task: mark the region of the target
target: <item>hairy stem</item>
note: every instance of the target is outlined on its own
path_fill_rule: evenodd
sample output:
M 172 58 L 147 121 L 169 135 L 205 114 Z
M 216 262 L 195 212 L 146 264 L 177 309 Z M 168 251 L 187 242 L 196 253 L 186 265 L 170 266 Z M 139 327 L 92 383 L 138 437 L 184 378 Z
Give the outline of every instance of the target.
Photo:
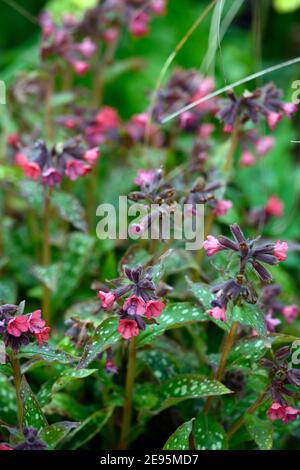
M 220 381 L 223 377 L 224 372 L 227 362 L 228 356 L 234 343 L 238 324 L 237 322 L 233 322 L 231 326 L 230 330 L 225 340 L 222 351 L 220 362 L 217 370 L 214 376 L 214 379 Z M 204 411 L 207 414 L 209 411 L 212 402 L 214 397 L 210 396 L 207 400 L 205 404 Z
M 18 413 L 18 420 L 19 428 L 22 429 L 23 425 L 23 419 L 24 413 L 23 404 L 20 392 L 22 376 L 21 372 L 19 359 L 16 357 L 14 353 L 12 353 L 11 358 L 11 364 L 13 372 L 14 377 L 14 381 L 16 392 L 17 407 Z
M 126 380 L 125 391 L 125 404 L 124 404 L 122 421 L 120 442 L 119 449 L 123 450 L 127 449 L 128 445 L 128 440 L 131 422 L 132 412 L 133 389 L 134 383 L 135 374 L 136 358 L 136 338 L 133 337 L 130 341 L 128 353 L 128 359 Z
M 231 439 L 233 435 L 237 432 L 244 423 L 247 414 L 253 414 L 258 407 L 263 403 L 266 397 L 268 390 L 268 386 L 261 394 L 257 399 L 246 411 L 243 416 L 242 416 L 233 424 L 229 430 L 227 435 L 228 439 Z

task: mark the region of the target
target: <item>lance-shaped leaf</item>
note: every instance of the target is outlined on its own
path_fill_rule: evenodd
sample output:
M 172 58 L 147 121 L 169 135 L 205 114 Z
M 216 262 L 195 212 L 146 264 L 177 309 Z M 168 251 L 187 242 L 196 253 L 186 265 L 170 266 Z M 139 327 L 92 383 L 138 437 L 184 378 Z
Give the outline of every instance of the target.
M 72 430 L 76 429 L 81 423 L 72 422 L 68 421 L 64 421 L 47 426 L 40 431 L 39 436 L 48 446 L 52 450 L 56 448 Z
M 73 363 L 78 361 L 78 358 L 69 354 L 64 351 L 55 348 L 49 344 L 39 345 L 33 343 L 21 348 L 19 353 L 19 357 L 33 358 L 42 359 L 50 363 L 55 363 L 68 364 Z
M 17 417 L 16 392 L 14 388 L 7 377 L 1 374 L 0 375 L 0 420 L 9 424 L 15 424 Z
M 226 434 L 222 425 L 217 422 L 214 417 L 205 415 L 201 415 L 196 418 L 194 425 L 194 441 L 196 450 L 223 450 L 227 449 L 227 441 Z
M 65 318 L 74 318 L 82 320 L 87 320 L 91 321 L 95 323 L 99 322 L 99 313 L 101 309 L 99 301 L 90 300 L 90 301 L 79 302 L 75 304 L 68 308 L 65 314 Z M 100 321 L 102 321 L 101 314 L 100 316 Z
M 77 421 L 82 421 L 88 417 L 95 409 L 95 406 L 92 404 L 86 405 L 82 405 L 74 398 L 70 394 L 64 393 L 52 393 L 51 398 L 51 402 L 43 406 L 44 414 L 51 415 L 58 415 L 70 419 Z
M 55 208 L 59 214 L 62 219 L 70 223 L 77 229 L 81 231 L 86 232 L 87 230 L 87 226 L 85 212 L 82 206 L 77 198 L 72 194 L 57 190 L 52 193 L 51 200 L 52 204 Z
M 53 264 L 49 266 L 41 266 L 37 265 L 33 267 L 31 271 L 34 276 L 44 285 L 50 290 L 53 292 L 57 289 L 57 282 L 59 270 L 59 265 L 57 264 Z
M 190 436 L 192 431 L 194 418 L 184 423 L 176 429 L 176 430 L 169 438 L 163 448 L 163 450 L 188 450 L 190 449 L 189 442 Z
M 200 310 L 199 306 L 186 302 L 179 303 L 171 303 L 166 306 L 161 315 L 157 320 L 158 325 L 154 324 L 148 325 L 146 329 L 138 335 L 138 345 L 141 346 L 151 343 L 156 337 L 163 334 L 167 330 L 176 328 L 196 322 L 206 321 L 207 317 L 205 313 Z
M 254 440 L 261 450 L 271 450 L 273 443 L 273 427 L 271 421 L 263 420 L 253 415 L 247 414 L 245 419 L 246 427 L 249 433 L 253 440 Z
M 35 181 L 24 179 L 22 179 L 19 183 L 20 192 L 23 197 L 28 203 L 29 205 L 36 213 L 41 215 L 43 211 L 43 205 L 44 195 L 43 186 Z
M 247 304 L 241 304 L 243 305 L 233 307 L 233 320 L 238 322 L 244 325 L 249 326 L 257 331 L 258 334 L 265 337 L 267 333 L 265 320 L 262 312 L 257 305 Z
M 150 350 L 140 351 L 138 355 L 138 359 L 142 361 L 149 369 L 149 370 L 159 382 L 165 381 L 175 375 L 178 368 L 176 363 L 172 355 L 164 351 L 154 349 Z
M 64 444 L 64 448 L 71 450 L 75 450 L 82 446 L 86 443 L 90 441 L 94 436 L 100 432 L 102 428 L 110 417 L 114 408 L 110 408 L 107 410 L 103 410 L 97 411 L 90 416 L 76 429 L 70 433 Z
M 53 385 L 51 390 L 53 394 L 54 393 L 57 392 L 73 381 L 83 379 L 87 377 L 96 372 L 97 372 L 97 369 L 68 369 L 61 373 L 60 377 L 55 381 Z
M 31 389 L 24 376 L 22 378 L 20 390 L 20 396 L 22 401 L 23 407 L 23 426 L 31 426 L 39 430 L 47 426 L 47 422 L 39 403 L 37 399 Z
M 10 279 L 1 279 L 0 284 L 0 302 L 3 303 L 12 303 L 12 304 L 16 302 L 17 292 L 17 287 L 15 283 Z
M 231 351 L 229 355 L 228 362 L 233 363 L 239 365 L 247 365 L 257 361 L 264 356 L 266 351 L 269 346 L 269 342 L 262 338 L 258 338 L 254 337 L 252 338 L 248 338 L 242 339 L 235 344 Z
M 104 319 L 101 324 L 97 327 L 94 334 L 90 339 L 86 345 L 80 362 L 78 367 L 82 368 L 86 368 L 94 359 L 106 349 L 111 346 L 115 343 L 120 339 L 120 335 L 117 331 L 118 323 L 118 319 L 114 317 Z
M 210 396 L 228 394 L 232 392 L 230 390 L 217 380 L 211 380 L 200 375 L 187 374 L 174 377 L 162 384 L 161 388 L 162 402 L 160 406 L 160 410 L 167 408 L 187 399 L 201 398 Z

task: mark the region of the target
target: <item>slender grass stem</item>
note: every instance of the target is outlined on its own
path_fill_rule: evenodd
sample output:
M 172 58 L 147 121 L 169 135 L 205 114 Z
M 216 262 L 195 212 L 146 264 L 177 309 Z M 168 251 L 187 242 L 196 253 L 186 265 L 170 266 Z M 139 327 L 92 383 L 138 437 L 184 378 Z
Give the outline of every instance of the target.
M 125 404 L 124 404 L 122 421 L 120 442 L 119 449 L 123 450 L 127 449 L 128 445 L 128 441 L 132 416 L 133 387 L 134 385 L 135 372 L 136 360 L 136 351 L 137 353 L 136 344 L 136 338 L 133 337 L 130 341 L 129 345 L 128 354 L 127 373 L 126 377 L 125 394 Z

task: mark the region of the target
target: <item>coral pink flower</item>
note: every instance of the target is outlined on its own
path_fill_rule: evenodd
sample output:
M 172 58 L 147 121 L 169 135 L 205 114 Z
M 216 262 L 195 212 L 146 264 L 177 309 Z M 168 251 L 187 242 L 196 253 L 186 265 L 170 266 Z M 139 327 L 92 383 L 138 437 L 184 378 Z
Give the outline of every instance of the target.
M 130 315 L 143 315 L 145 312 L 146 308 L 146 304 L 142 298 L 135 295 L 134 295 L 130 297 L 124 302 L 123 309 L 125 311 Z
M 285 261 L 287 258 L 286 252 L 288 249 L 288 244 L 285 242 L 277 241 L 275 245 L 274 252 L 275 257 L 279 260 L 277 261 Z
M 22 166 L 25 176 L 34 180 L 37 180 L 39 177 L 41 173 L 41 171 L 39 165 L 35 162 L 31 162 L 29 161 Z
M 106 106 L 101 109 L 102 110 L 98 112 L 96 116 L 96 122 L 99 127 L 99 131 L 105 132 L 111 129 L 114 129 L 118 127 L 119 123 L 119 119 L 117 111 L 110 107 Z
M 277 197 L 275 196 L 271 196 L 268 200 L 266 205 L 265 208 L 266 213 L 267 213 L 276 217 L 282 217 L 283 213 L 283 204 L 281 200 Z
M 273 402 L 267 413 L 268 418 L 272 421 L 276 421 L 274 420 L 279 419 L 285 424 L 286 424 L 290 421 L 294 421 L 300 413 L 299 410 L 296 409 L 290 406 L 282 405 L 281 404 L 277 402 Z
M 229 200 L 219 200 L 216 205 L 213 211 L 213 214 L 218 217 L 218 216 L 222 216 L 227 214 L 227 213 L 232 206 L 232 202 Z
M 46 184 L 50 186 L 54 186 L 60 184 L 62 179 L 62 177 L 61 173 L 57 171 L 54 167 L 50 167 L 44 171 L 42 175 L 42 180 L 43 184 Z
M 91 167 L 81 161 L 73 159 L 71 159 L 67 161 L 65 173 L 68 176 L 70 180 L 75 181 L 79 176 L 83 176 L 88 173 L 91 169 Z
M 91 39 L 87 37 L 76 47 L 77 51 L 81 53 L 84 57 L 88 59 L 91 58 L 94 53 L 96 49 L 96 45 Z
M 207 254 L 207 256 L 212 256 L 221 250 L 222 250 L 222 247 L 219 242 L 218 239 L 211 235 L 208 235 L 207 238 L 208 239 L 204 241 L 203 246 Z
M 100 290 L 99 291 L 97 295 L 97 296 L 101 301 L 101 305 L 104 309 L 108 309 L 111 308 L 114 303 L 116 298 L 114 294 L 111 292 L 104 292 Z
M 282 105 L 282 109 L 283 111 L 290 120 L 295 112 L 297 112 L 298 108 L 297 104 L 293 103 L 285 103 Z
M 100 154 L 100 150 L 96 147 L 95 147 L 86 151 L 84 155 L 84 159 L 91 165 L 95 165 L 98 158 L 99 158 Z
M 288 323 L 293 323 L 294 321 L 298 316 L 300 312 L 300 310 L 298 306 L 294 304 L 292 305 L 285 306 L 282 310 L 282 313 L 284 317 Z
M 162 302 L 158 300 L 149 300 L 146 305 L 146 309 L 145 316 L 149 319 L 153 318 L 154 317 L 159 317 L 165 307 L 165 304 Z
M 20 140 L 20 138 L 18 134 L 16 133 L 12 133 L 7 136 L 7 144 L 11 146 L 16 147 Z
M 17 337 L 19 337 L 24 333 L 28 331 L 28 327 L 27 318 L 26 316 L 21 315 L 13 318 L 8 321 L 7 330 L 10 335 Z
M 119 320 L 119 324 L 117 330 L 123 338 L 127 340 L 134 336 L 138 336 L 139 332 L 139 329 L 137 324 L 135 320 L 125 319 Z
M 226 322 L 226 308 L 224 307 L 219 307 L 217 306 L 211 309 L 210 309 L 208 313 L 212 318 Z
M 39 333 L 35 333 L 35 336 L 39 345 L 43 345 L 45 341 L 47 341 L 49 337 L 49 333 L 51 329 L 50 327 L 44 327 Z
M 12 448 L 5 444 L 0 444 L 0 452 L 1 450 L 4 451 L 8 451 L 13 450 Z
M 150 6 L 151 10 L 157 15 L 164 15 L 166 11 L 166 4 L 165 0 L 152 0 Z
M 274 112 L 269 112 L 267 116 L 267 120 L 269 127 L 271 130 L 275 129 L 276 126 L 278 122 L 282 119 L 282 115 L 280 113 Z
M 186 129 L 195 124 L 197 120 L 197 116 L 193 113 L 189 111 L 187 111 L 182 113 L 181 113 L 179 117 L 180 125 L 182 129 Z
M 41 310 L 36 310 L 30 314 L 27 320 L 27 323 L 29 331 L 34 334 L 42 332 L 40 331 L 45 327 L 45 322 L 41 317 Z
M 214 129 L 214 125 L 209 123 L 207 123 L 199 126 L 197 133 L 200 138 L 205 139 L 209 138 L 212 133 Z
M 148 184 L 152 184 L 156 176 L 156 174 L 155 170 L 149 170 L 139 169 L 137 172 L 137 176 L 134 181 L 135 184 L 140 186 L 143 187 Z
M 240 165 L 243 167 L 247 167 L 254 166 L 256 162 L 256 160 L 254 156 L 250 151 L 246 150 L 244 150 L 241 155 L 240 160 Z
M 112 27 L 107 29 L 102 33 L 103 40 L 108 44 L 113 43 L 118 39 L 119 33 L 119 29 L 117 28 Z
M 78 76 L 82 76 L 86 74 L 86 73 L 89 69 L 90 66 L 89 65 L 87 62 L 79 60 L 74 60 L 71 65 L 72 65 L 74 71 Z
M 255 149 L 258 155 L 262 156 L 268 153 L 272 149 L 275 142 L 275 140 L 273 137 L 269 136 L 266 136 L 259 138 L 255 144 Z
M 233 126 L 230 124 L 225 124 L 223 128 L 223 131 L 226 133 L 231 133 L 233 130 Z
M 129 27 L 128 28 L 131 33 L 136 37 L 142 37 L 149 33 L 149 25 L 150 17 L 145 12 L 141 11 L 138 13 L 134 13 L 129 23 Z

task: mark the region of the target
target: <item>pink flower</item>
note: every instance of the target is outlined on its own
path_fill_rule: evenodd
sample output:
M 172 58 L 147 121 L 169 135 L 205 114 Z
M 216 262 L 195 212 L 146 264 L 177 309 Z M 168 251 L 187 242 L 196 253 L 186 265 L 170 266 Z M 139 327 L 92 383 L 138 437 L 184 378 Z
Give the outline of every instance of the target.
M 119 33 L 119 29 L 115 27 L 113 27 L 106 29 L 102 34 L 103 39 L 107 44 L 113 43 L 118 39 Z
M 164 15 L 166 11 L 166 5 L 165 0 L 152 0 L 150 6 L 151 10 L 157 15 Z
M 13 336 L 18 337 L 19 337 L 24 333 L 28 331 L 27 317 L 22 315 L 13 318 L 8 321 L 7 330 L 8 333 Z
M 208 239 L 204 241 L 203 246 L 207 254 L 207 256 L 212 256 L 221 250 L 222 250 L 222 247 L 219 242 L 218 239 L 211 235 L 208 235 L 207 238 Z
M 35 336 L 37 340 L 39 345 L 43 345 L 45 341 L 47 341 L 49 337 L 49 333 L 51 329 L 50 327 L 44 327 L 39 333 L 35 333 Z
M 84 155 L 84 159 L 91 165 L 95 165 L 100 155 L 100 150 L 96 147 L 95 147 L 86 151 Z
M 62 177 L 61 173 L 57 171 L 54 167 L 50 167 L 44 171 L 42 175 L 42 180 L 43 184 L 46 184 L 50 186 L 54 186 L 60 184 L 62 179 Z
M 142 298 L 135 295 L 134 295 L 130 297 L 124 302 L 123 309 L 127 314 L 132 315 L 143 315 L 145 312 L 146 308 L 146 304 Z
M 285 424 L 286 424 L 290 421 L 294 421 L 300 413 L 299 410 L 296 409 L 290 406 L 282 405 L 281 404 L 277 402 L 273 402 L 267 413 L 268 418 L 272 421 L 276 421 L 274 420 L 279 419 Z
M 88 71 L 90 66 L 89 65 L 87 62 L 80 60 L 74 60 L 71 65 L 72 65 L 74 71 L 77 75 L 82 76 Z
M 117 111 L 112 108 L 107 106 L 108 107 L 103 107 L 102 110 L 97 113 L 96 118 L 96 122 L 102 132 L 108 131 L 108 130 L 117 128 L 119 124 L 119 119 Z
M 180 125 L 180 126 L 182 129 L 186 129 L 192 126 L 196 123 L 197 119 L 197 116 L 193 113 L 189 111 L 188 111 L 181 113 L 179 117 Z
M 76 47 L 77 51 L 84 56 L 84 57 L 88 59 L 91 58 L 94 53 L 96 49 L 96 45 L 91 39 L 87 37 Z
M 213 214 L 218 217 L 218 216 L 222 216 L 227 214 L 228 210 L 232 207 L 232 202 L 229 200 L 219 200 L 216 205 L 213 211 Z
M 149 300 L 146 305 L 146 309 L 145 316 L 149 319 L 153 318 L 154 317 L 159 317 L 165 307 L 165 304 L 162 302 L 158 300 Z
M 0 452 L 1 450 L 4 451 L 8 451 L 13 450 L 12 448 L 5 444 L 0 444 Z
M 20 138 L 18 134 L 16 133 L 12 133 L 7 136 L 7 144 L 11 146 L 16 147 L 19 142 L 20 142 Z
M 282 118 L 282 114 L 281 113 L 273 112 L 269 112 L 267 116 L 267 120 L 269 127 L 271 130 L 275 129 L 275 128 L 277 124 Z
M 136 37 L 142 37 L 149 33 L 149 23 L 150 19 L 149 15 L 142 11 L 138 12 L 140 13 L 134 13 L 129 23 L 129 31 Z
M 79 176 L 83 176 L 88 173 L 91 169 L 91 167 L 81 161 L 73 159 L 71 159 L 67 161 L 65 173 L 69 178 L 70 180 L 75 181 Z
M 244 150 L 241 155 L 240 160 L 240 165 L 244 167 L 247 167 L 254 166 L 256 162 L 256 160 L 254 156 L 250 151 L 246 150 Z
M 233 126 L 230 124 L 225 124 L 223 128 L 223 131 L 226 133 L 232 133 L 233 129 Z
M 39 165 L 35 162 L 31 162 L 29 161 L 22 166 L 25 176 L 34 180 L 37 180 L 39 177 L 41 173 L 41 171 Z
M 119 324 L 117 330 L 123 338 L 127 340 L 134 336 L 138 336 L 139 332 L 139 329 L 137 324 L 135 320 L 125 319 L 119 320 Z
M 139 169 L 137 172 L 137 176 L 134 181 L 135 184 L 141 186 L 142 188 L 146 185 L 152 184 L 154 182 L 156 175 L 156 174 L 155 170 L 149 170 Z
M 211 309 L 210 309 L 208 313 L 212 318 L 226 322 L 226 308 L 224 307 L 221 308 L 217 306 Z
M 282 217 L 283 213 L 283 204 L 281 200 L 277 197 L 275 196 L 271 196 L 268 200 L 266 205 L 265 208 L 266 213 L 273 216 L 278 217 Z
M 272 317 L 272 313 L 268 313 L 265 317 L 266 325 L 268 331 L 272 333 L 275 332 L 275 327 L 279 325 L 282 322 L 278 319 L 276 319 Z
M 43 329 L 45 325 L 45 321 L 41 318 L 41 310 L 36 310 L 30 314 L 27 320 L 27 322 L 28 328 L 31 333 L 36 334 L 40 333 L 42 329 Z
M 199 126 L 197 133 L 200 138 L 205 139 L 209 138 L 212 133 L 214 129 L 214 126 L 211 124 L 210 123 L 206 123 Z
M 269 136 L 266 136 L 259 138 L 255 144 L 255 149 L 258 155 L 262 156 L 268 153 L 272 149 L 275 142 L 275 140 L 273 137 Z
M 202 80 L 195 94 L 191 97 L 191 102 L 194 103 L 203 98 L 208 94 L 213 91 L 215 86 L 214 84 L 214 80 L 210 77 L 209 77 Z M 195 109 L 202 110 L 204 110 L 208 108 L 211 108 L 211 102 L 207 101 L 200 103 L 198 103 L 195 107 Z
M 300 312 L 300 310 L 298 306 L 294 304 L 292 305 L 285 306 L 282 310 L 282 313 L 287 322 L 291 324 L 291 323 L 295 322 L 294 321 L 298 316 Z
M 297 112 L 298 108 L 297 104 L 293 103 L 285 103 L 282 105 L 282 109 L 283 111 L 290 120 L 295 112 Z
M 101 301 L 101 306 L 105 309 L 110 309 L 114 303 L 116 298 L 114 294 L 111 292 L 104 292 L 100 290 L 97 295 L 97 296 Z
M 286 252 L 288 249 L 288 244 L 285 242 L 277 241 L 275 245 L 274 251 L 274 255 L 278 260 L 279 261 L 285 261 L 287 258 Z

